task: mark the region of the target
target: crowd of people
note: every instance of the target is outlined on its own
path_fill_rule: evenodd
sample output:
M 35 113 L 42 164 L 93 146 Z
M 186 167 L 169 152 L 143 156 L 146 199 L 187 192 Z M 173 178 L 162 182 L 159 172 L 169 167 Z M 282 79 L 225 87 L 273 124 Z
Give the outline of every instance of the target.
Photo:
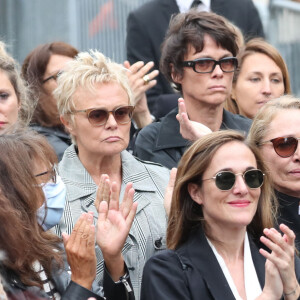
M 96 50 L 81 52 L 69 44 L 57 41 L 40 45 L 29 53 L 21 66 L 7 53 L 4 42 L 0 42 L 0 146 L 2 153 L 0 160 L 0 216 L 3 224 L 0 233 L 0 299 L 148 300 L 153 299 L 300 300 L 300 146 L 300 99 L 292 95 L 288 69 L 278 50 L 266 41 L 258 14 L 251 0 L 209 1 L 152 0 L 128 16 L 127 60 L 120 65 Z M 143 25 L 150 17 L 159 20 L 149 27 Z

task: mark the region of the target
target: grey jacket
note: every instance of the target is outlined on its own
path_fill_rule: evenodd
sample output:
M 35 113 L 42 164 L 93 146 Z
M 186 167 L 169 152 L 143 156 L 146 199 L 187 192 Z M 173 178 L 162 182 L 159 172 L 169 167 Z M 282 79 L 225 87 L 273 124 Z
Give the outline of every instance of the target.
M 121 152 L 122 168 L 122 182 L 120 198 L 122 200 L 125 189 L 125 185 L 131 181 L 135 190 L 134 201 L 138 201 L 138 206 L 136 215 L 128 237 L 123 248 L 123 254 L 125 262 L 128 268 L 136 299 L 139 299 L 141 282 L 143 269 L 145 262 L 154 254 L 158 251 L 166 248 L 166 221 L 167 219 L 163 203 L 165 189 L 167 185 L 169 177 L 169 170 L 155 163 L 149 163 L 137 160 L 127 151 Z M 59 233 L 66 232 L 70 234 L 75 223 L 83 212 L 94 211 L 95 224 L 98 216 L 94 203 L 96 194 L 97 186 L 90 175 L 80 161 L 73 144 L 65 152 L 62 160 L 59 165 L 59 173 L 67 188 L 66 204 L 63 216 L 59 225 Z M 97 245 L 95 245 L 96 249 L 97 262 L 97 271 L 96 280 L 102 285 L 104 265 L 101 251 Z

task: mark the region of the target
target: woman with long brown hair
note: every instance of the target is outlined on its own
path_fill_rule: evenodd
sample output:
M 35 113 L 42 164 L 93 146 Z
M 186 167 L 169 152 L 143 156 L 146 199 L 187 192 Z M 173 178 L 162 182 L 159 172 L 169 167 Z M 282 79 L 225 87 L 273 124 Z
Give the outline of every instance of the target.
M 96 224 L 98 234 L 95 236 L 95 227 L 92 214 L 88 213 L 83 214 L 76 224 L 73 231 L 69 237 L 66 233 L 63 237 L 69 266 L 65 261 L 62 240 L 49 230 L 59 222 L 63 212 L 65 200 L 65 187 L 56 171 L 57 158 L 53 150 L 44 137 L 36 133 L 24 131 L 8 135 L 2 135 L 0 139 L 0 145 L 2 152 L 0 159 L 0 216 L 1 223 L 0 240 L 0 249 L 4 255 L 0 264 L 0 273 L 3 279 L 4 288 L 8 295 L 9 299 L 26 299 L 34 296 L 49 299 L 86 299 L 93 296 L 97 299 L 103 299 L 104 294 L 107 299 L 127 299 L 128 295 L 122 283 L 114 283 L 109 275 L 112 270 L 108 266 L 104 278 L 104 287 L 99 286 L 94 280 L 96 272 L 95 237 L 98 247 L 102 249 L 102 239 L 109 234 L 109 228 L 115 226 L 114 221 L 107 225 L 107 216 L 110 210 L 106 205 L 100 204 L 102 218 Z M 123 233 L 117 236 L 126 238 L 137 207 L 132 205 L 133 192 L 131 188 L 128 192 L 124 203 L 127 211 L 119 220 L 128 222 L 129 228 L 123 227 Z M 112 242 L 106 249 L 108 253 L 113 246 Z M 119 209 L 114 209 L 116 214 Z M 114 236 L 110 234 L 112 241 Z
M 294 245 L 295 235 L 286 225 L 280 224 L 281 234 L 273 228 L 273 217 L 276 211 L 276 203 L 272 201 L 272 191 L 266 168 L 256 148 L 247 144 L 244 136 L 237 132 L 226 130 L 212 133 L 204 136 L 193 144 L 184 154 L 179 164 L 172 200 L 167 232 L 167 245 L 170 250 L 162 252 L 150 258 L 144 269 L 141 300 L 158 299 L 259 299 L 279 299 L 284 295 L 286 299 L 298 299 L 299 295 L 300 265 L 299 260 L 294 261 Z

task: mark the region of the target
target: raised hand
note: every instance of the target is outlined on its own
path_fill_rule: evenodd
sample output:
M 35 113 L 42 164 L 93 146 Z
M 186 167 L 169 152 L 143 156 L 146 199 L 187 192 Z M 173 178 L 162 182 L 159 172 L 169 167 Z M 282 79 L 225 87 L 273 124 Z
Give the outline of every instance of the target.
M 201 123 L 189 120 L 183 98 L 179 98 L 178 101 L 178 113 L 176 116 L 176 118 L 180 124 L 180 133 L 182 136 L 184 138 L 191 141 L 195 141 L 196 140 L 204 135 L 205 135 L 212 132 L 209 128 Z
M 123 65 L 124 65 L 124 67 L 128 69 L 127 75 L 129 79 L 130 85 L 135 97 L 135 106 L 139 106 L 138 102 L 142 99 L 144 93 L 151 88 L 156 85 L 157 81 L 154 78 L 158 76 L 159 72 L 158 70 L 153 70 L 153 71 L 149 73 L 150 69 L 154 66 L 154 62 L 149 62 L 145 65 L 144 62 L 140 61 L 137 62 L 132 65 L 130 65 L 129 61 L 125 61 Z M 144 79 L 143 79 L 146 74 L 148 79 L 147 83 Z
M 109 205 L 110 198 L 110 194 L 111 188 L 109 178 L 110 177 L 106 174 L 102 174 L 100 178 L 100 180 L 97 191 L 96 196 L 95 202 L 94 204 L 97 211 L 98 211 L 100 203 L 103 201 L 107 201 Z
M 269 253 L 263 249 L 260 249 L 260 253 L 266 258 L 272 262 L 277 268 L 281 278 L 283 286 L 283 293 L 286 295 L 294 295 L 294 297 L 289 297 L 289 299 L 298 299 L 300 292 L 299 285 L 296 277 L 294 264 L 295 246 L 294 247 L 295 236 L 294 232 L 288 228 L 288 226 L 281 224 L 279 229 L 283 232 L 282 236 L 275 228 L 268 229 L 264 229 L 265 236 L 262 236 L 260 240 L 273 252 Z
M 129 79 L 130 85 L 134 95 L 134 102 L 135 108 L 133 118 L 139 128 L 142 128 L 151 123 L 152 121 L 151 115 L 148 107 L 147 100 L 146 91 L 155 86 L 157 82 L 154 78 L 159 74 L 159 70 L 154 70 L 149 73 L 150 69 L 152 68 L 154 64 L 153 62 L 148 62 L 145 66 L 144 62 L 140 61 L 137 62 L 132 65 L 126 60 L 123 65 L 128 69 L 127 75 Z
M 174 187 L 177 172 L 177 168 L 172 168 L 170 174 L 170 176 L 168 184 L 165 192 L 164 199 L 164 205 L 167 215 L 169 216 L 171 205 L 172 198 Z
M 272 299 L 276 300 L 281 298 L 283 291 L 283 286 L 281 278 L 278 270 L 274 264 L 269 260 L 266 260 L 265 267 L 265 285 L 263 289 L 262 293 L 256 300 L 264 299 L 268 300 L 272 300 Z
M 96 275 L 96 266 L 95 243 L 95 227 L 93 224 L 93 217 L 92 213 L 83 213 L 75 225 L 73 230 L 70 236 L 63 232 L 63 239 L 68 262 L 70 266 L 72 272 L 71 279 L 78 284 L 90 290 Z
M 117 281 L 124 273 L 124 264 L 121 252 L 135 216 L 137 207 L 137 202 L 133 203 L 134 190 L 132 187 L 132 182 L 127 184 L 121 205 L 119 205 L 119 196 L 118 187 L 115 182 L 110 183 L 110 179 L 106 179 L 103 185 L 111 186 L 109 205 L 107 201 L 101 201 L 98 210 L 98 217 L 96 241 L 101 250 L 102 251 L 106 266 L 112 278 Z

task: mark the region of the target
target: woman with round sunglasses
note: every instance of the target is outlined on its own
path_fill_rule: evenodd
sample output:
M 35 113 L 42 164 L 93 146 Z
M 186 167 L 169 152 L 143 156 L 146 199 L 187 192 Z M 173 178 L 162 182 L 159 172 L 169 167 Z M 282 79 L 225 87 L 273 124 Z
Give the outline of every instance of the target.
M 58 108 L 62 122 L 70 133 L 73 143 L 65 152 L 59 166 L 59 172 L 67 188 L 67 198 L 64 213 L 58 229 L 58 235 L 62 232 L 70 233 L 75 223 L 83 212 L 93 210 L 95 219 L 99 216 L 95 206 L 96 193 L 104 173 L 111 183 L 111 188 L 116 185 L 120 187 L 117 192 L 122 197 L 127 183 L 131 182 L 135 190 L 134 201 L 138 201 L 138 209 L 132 226 L 123 248 L 117 250 L 114 256 L 108 259 L 118 262 L 119 270 L 112 276 L 116 282 L 125 274 L 125 260 L 133 286 L 136 299 L 139 299 L 142 269 L 147 259 L 158 251 L 165 248 L 166 215 L 163 203 L 164 191 L 167 185 L 169 176 L 169 170 L 154 163 L 140 161 L 134 158 L 126 149 L 128 145 L 131 119 L 134 111 L 133 98 L 125 68 L 117 63 L 112 62 L 101 53 L 96 51 L 81 53 L 71 62 L 58 79 L 58 88 L 53 92 L 58 102 Z M 104 268 L 103 257 L 100 249 L 96 246 L 97 262 L 97 280 L 101 281 Z M 102 195 L 102 189 L 100 184 L 100 195 Z
M 228 300 L 241 299 L 281 299 L 283 294 L 286 300 L 299 298 L 300 263 L 298 257 L 294 263 L 294 233 L 285 225 L 280 225 L 283 235 L 273 228 L 273 215 L 276 211 L 276 203 L 272 201 L 272 191 L 265 167 L 258 150 L 246 142 L 244 136 L 235 131 L 228 130 L 211 133 L 196 141 L 184 154 L 179 164 L 173 194 L 167 232 L 167 245 L 170 249 L 150 258 L 144 269 L 141 299 L 224 299 Z
M 249 139 L 252 144 L 259 149 L 269 169 L 269 173 L 273 183 L 279 203 L 278 224 L 283 223 L 289 226 L 296 234 L 296 248 L 300 251 L 300 149 L 298 146 L 298 142 L 300 135 L 300 99 L 290 96 L 283 96 L 283 97 L 269 101 L 259 112 L 254 119 L 249 134 Z

